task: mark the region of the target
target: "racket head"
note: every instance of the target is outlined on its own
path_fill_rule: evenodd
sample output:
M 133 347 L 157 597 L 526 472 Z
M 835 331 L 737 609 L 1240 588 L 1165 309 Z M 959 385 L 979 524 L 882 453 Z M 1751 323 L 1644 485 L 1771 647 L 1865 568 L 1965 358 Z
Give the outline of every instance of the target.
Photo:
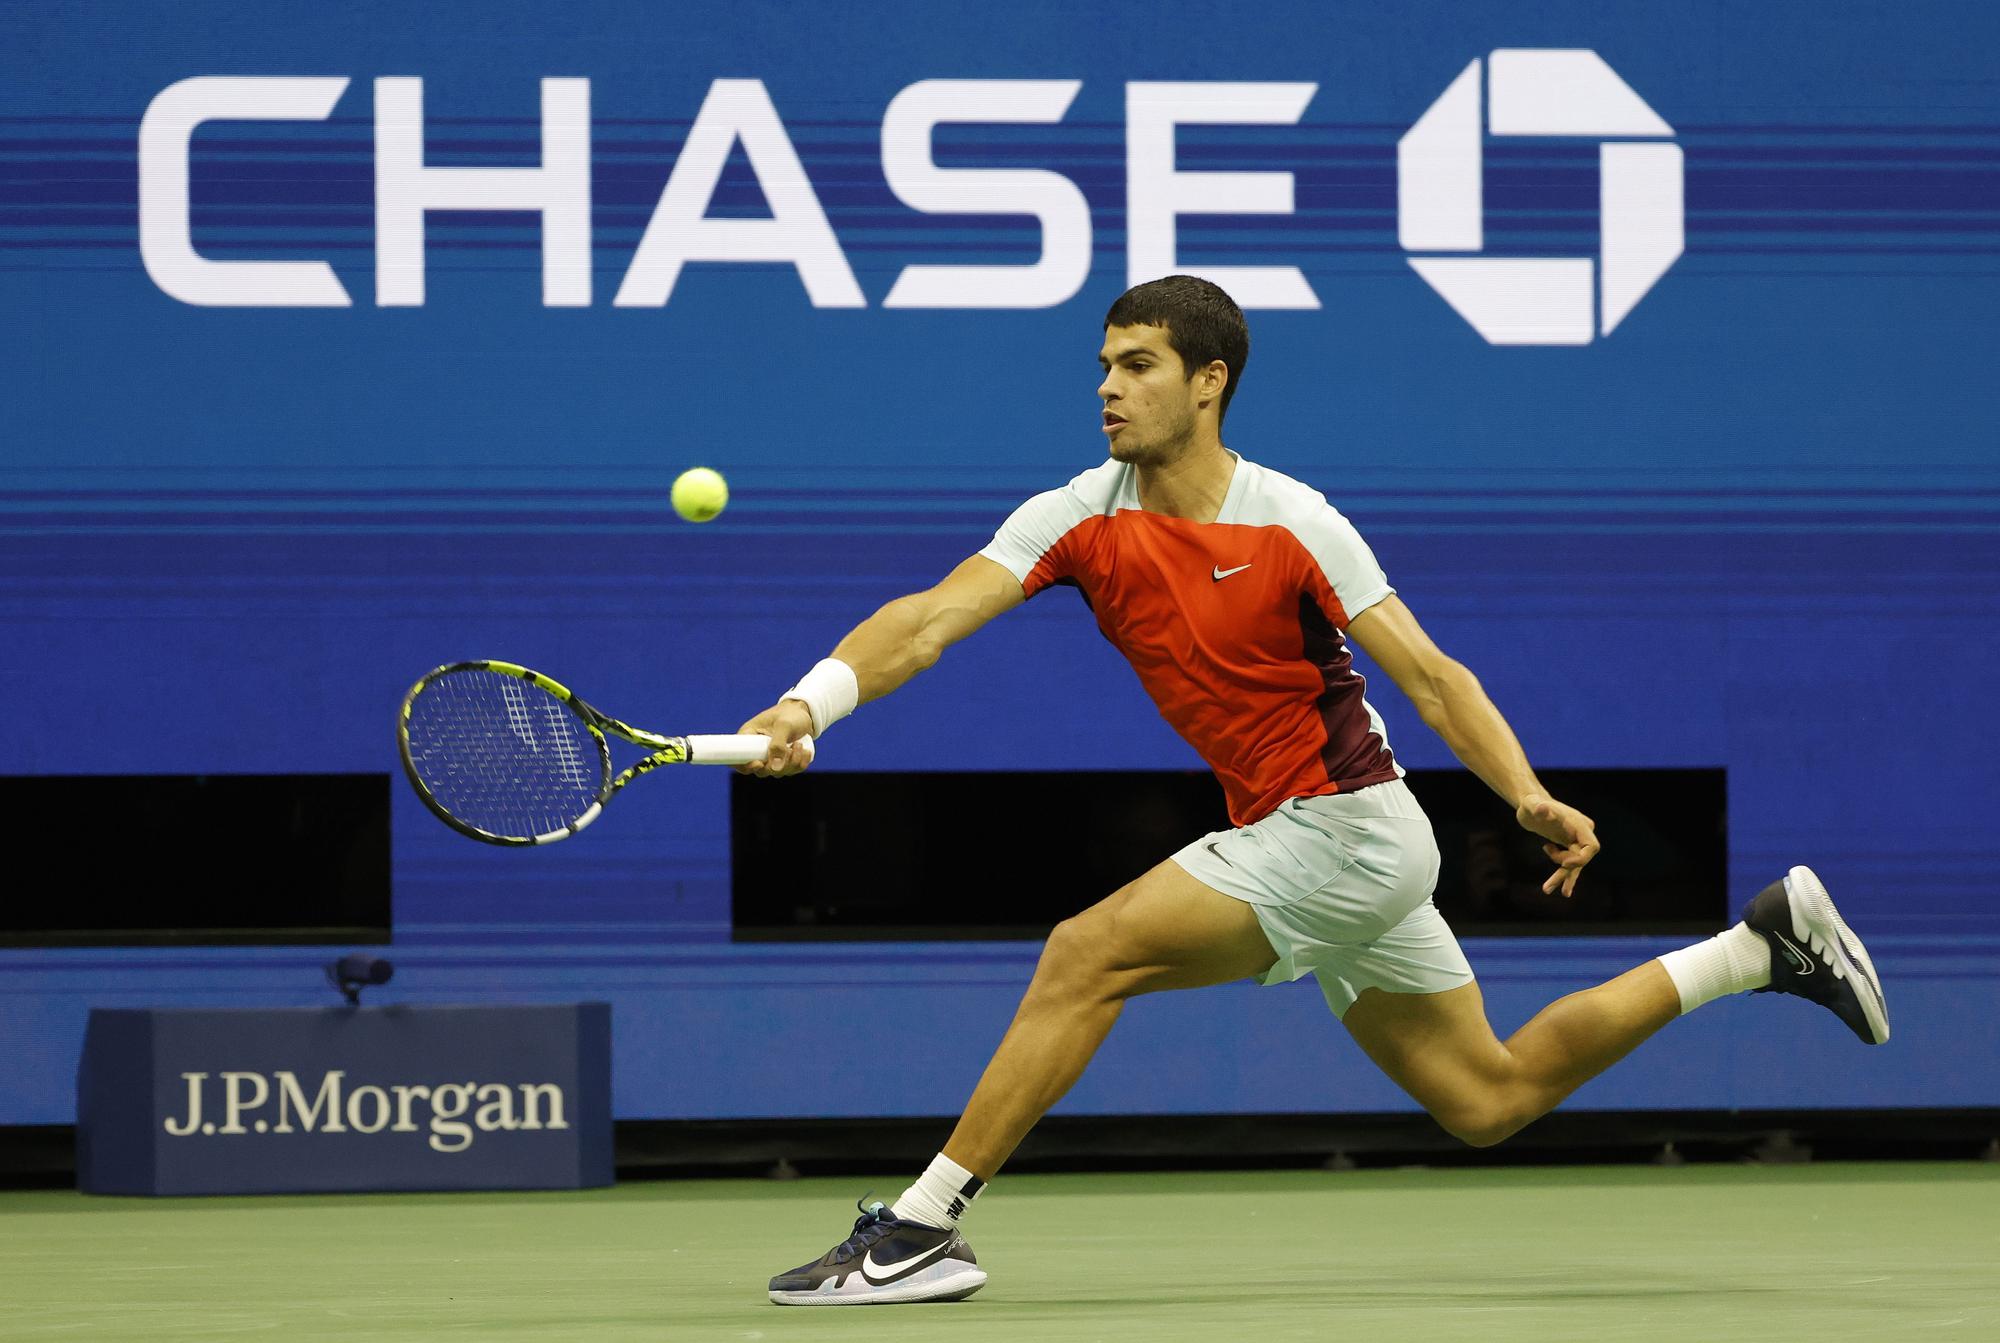
M 404 770 L 421 800 L 443 822 L 469 837 L 500 845 L 543 844 L 566 838 L 593 820 L 611 791 L 612 767 L 609 747 L 592 711 L 561 684 L 524 667 L 500 661 L 482 660 L 446 664 L 423 676 L 406 695 L 397 718 L 398 747 Z

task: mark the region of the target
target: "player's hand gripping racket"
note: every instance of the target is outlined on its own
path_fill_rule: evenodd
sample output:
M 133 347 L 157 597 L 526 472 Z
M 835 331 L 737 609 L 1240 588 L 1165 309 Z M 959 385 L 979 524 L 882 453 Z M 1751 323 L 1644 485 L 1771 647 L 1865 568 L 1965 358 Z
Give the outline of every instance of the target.
M 765 759 L 770 739 L 762 734 L 665 736 L 631 727 L 592 708 L 564 686 L 530 669 L 499 661 L 465 661 L 442 666 L 425 675 L 405 696 L 398 718 L 398 743 L 403 766 L 422 801 L 444 822 L 471 838 L 502 845 L 544 844 L 568 838 L 595 820 L 606 803 L 631 780 L 665 764 L 739 765 Z M 648 749 L 652 753 L 621 772 L 614 773 L 607 733 Z M 801 742 L 810 760 L 811 738 Z

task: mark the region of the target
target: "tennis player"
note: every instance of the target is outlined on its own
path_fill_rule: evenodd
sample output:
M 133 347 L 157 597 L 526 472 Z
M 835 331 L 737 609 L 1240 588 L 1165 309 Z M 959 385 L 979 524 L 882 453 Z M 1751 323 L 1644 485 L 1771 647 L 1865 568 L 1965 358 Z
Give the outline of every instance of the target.
M 1071 1088 L 1133 995 L 1253 978 L 1270 985 L 1315 976 L 1331 1009 L 1370 1058 L 1456 1137 L 1481 1148 L 1507 1139 L 1678 1016 L 1722 996 L 1756 989 L 1798 994 L 1830 1009 L 1869 1044 L 1889 1038 L 1885 1001 L 1866 952 L 1809 868 L 1796 867 L 1753 899 L 1732 929 L 1552 1003 L 1503 1043 L 1490 1029 L 1468 960 L 1432 902 L 1439 849 L 1351 662 L 1350 642 L 1367 651 L 1456 755 L 1506 802 L 1555 864 L 1543 890 L 1568 896 L 1600 848 L 1591 818 L 1549 794 L 1475 676 L 1432 643 L 1353 526 L 1314 489 L 1226 449 L 1219 434 L 1249 355 L 1246 319 L 1222 289 L 1197 277 L 1173 276 L 1129 289 L 1105 317 L 1100 398 L 1110 460 L 1021 505 L 987 546 L 929 590 L 893 601 L 857 627 L 777 703 L 740 729 L 772 736 L 771 756 L 745 772 L 783 777 L 804 767 L 792 743 L 904 684 L 958 640 L 1055 583 L 1079 588 L 1105 636 L 1129 659 L 1162 715 L 1209 763 L 1223 786 L 1233 828 L 1209 834 L 1052 931 L 1018 1011 L 943 1150 L 894 1204 L 865 1207 L 850 1236 L 818 1259 L 770 1280 L 769 1299 L 780 1304 L 862 1304 L 961 1299 L 987 1281 L 960 1231 L 961 1217 L 1039 1118 Z

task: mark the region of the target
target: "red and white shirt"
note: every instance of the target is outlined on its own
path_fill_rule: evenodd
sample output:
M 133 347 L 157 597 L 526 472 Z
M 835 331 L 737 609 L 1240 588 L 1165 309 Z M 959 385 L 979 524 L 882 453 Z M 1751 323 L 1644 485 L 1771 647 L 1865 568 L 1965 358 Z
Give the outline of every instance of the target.
M 1217 520 L 1204 524 L 1142 510 L 1135 467 L 1112 460 L 1022 504 L 980 553 L 1014 573 L 1030 597 L 1054 583 L 1076 586 L 1092 609 L 1103 634 L 1130 662 L 1164 718 L 1210 764 L 1224 788 L 1232 824 L 1249 825 L 1292 798 L 1350 791 L 1401 776 L 1379 716 L 1369 704 L 1342 633 L 1352 618 L 1394 592 L 1371 551 L 1352 525 L 1310 486 L 1239 457 Z

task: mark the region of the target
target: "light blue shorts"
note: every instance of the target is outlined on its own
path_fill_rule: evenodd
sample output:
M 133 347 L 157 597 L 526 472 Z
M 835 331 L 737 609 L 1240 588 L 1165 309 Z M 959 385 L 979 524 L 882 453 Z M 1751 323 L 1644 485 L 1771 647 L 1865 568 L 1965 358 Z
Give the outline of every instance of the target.
M 1402 993 L 1437 993 L 1471 983 L 1473 975 L 1456 939 L 1432 902 L 1440 857 L 1428 818 L 1406 784 L 1399 778 L 1352 793 L 1290 800 L 1250 826 L 1211 833 L 1173 855 L 1173 860 L 1202 883 L 1251 905 L 1279 958 L 1259 981 L 1269 986 L 1314 974 L 1333 1013 L 1340 1018 L 1367 987 Z

